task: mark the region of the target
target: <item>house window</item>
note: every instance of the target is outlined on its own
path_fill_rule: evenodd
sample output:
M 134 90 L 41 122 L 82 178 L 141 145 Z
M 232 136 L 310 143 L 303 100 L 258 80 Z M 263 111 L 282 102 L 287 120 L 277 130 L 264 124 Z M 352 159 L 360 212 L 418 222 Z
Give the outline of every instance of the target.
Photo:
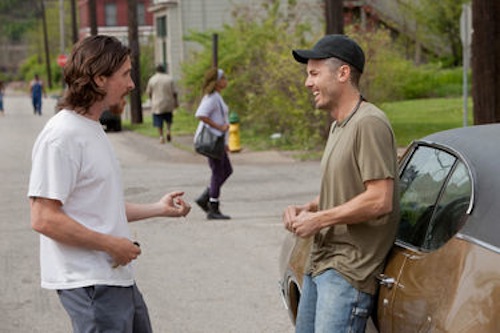
M 156 20 L 157 31 L 157 35 L 159 38 L 163 38 L 167 37 L 167 21 L 166 16 L 158 16 Z
M 145 4 L 143 3 L 137 3 L 137 21 L 139 26 L 143 26 L 146 25 L 146 19 Z
M 105 6 L 105 22 L 106 26 L 116 26 L 117 24 L 117 8 L 115 3 L 106 3 Z

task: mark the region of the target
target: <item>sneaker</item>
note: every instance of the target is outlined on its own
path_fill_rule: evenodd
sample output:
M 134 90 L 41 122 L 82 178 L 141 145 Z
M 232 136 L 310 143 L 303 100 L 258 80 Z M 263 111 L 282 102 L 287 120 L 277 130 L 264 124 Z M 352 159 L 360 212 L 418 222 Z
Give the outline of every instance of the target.
M 167 141 L 170 142 L 171 142 L 171 135 L 169 134 L 167 134 Z
M 160 144 L 164 144 L 165 142 L 165 138 L 164 137 L 160 137 Z

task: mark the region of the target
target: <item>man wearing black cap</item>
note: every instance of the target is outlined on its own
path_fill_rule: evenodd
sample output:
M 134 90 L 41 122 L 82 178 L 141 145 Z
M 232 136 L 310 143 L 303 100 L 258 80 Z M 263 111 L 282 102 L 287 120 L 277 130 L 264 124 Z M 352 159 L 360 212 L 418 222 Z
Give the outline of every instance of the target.
M 305 272 L 296 323 L 296 333 L 356 332 L 364 333 L 367 321 L 373 306 L 377 287 L 376 276 L 382 271 L 384 260 L 395 238 L 399 217 L 396 145 L 395 138 L 390 124 L 384 113 L 372 104 L 364 100 L 359 91 L 359 80 L 364 69 L 365 59 L 363 51 L 357 43 L 343 35 L 326 35 L 310 50 L 293 50 L 293 56 L 298 62 L 307 64 L 307 77 L 305 84 L 313 94 L 316 108 L 329 112 L 334 119 L 321 163 L 322 175 L 320 194 L 312 201 L 303 205 L 286 207 L 283 217 L 284 226 L 290 231 L 301 237 L 313 236 L 314 240 Z

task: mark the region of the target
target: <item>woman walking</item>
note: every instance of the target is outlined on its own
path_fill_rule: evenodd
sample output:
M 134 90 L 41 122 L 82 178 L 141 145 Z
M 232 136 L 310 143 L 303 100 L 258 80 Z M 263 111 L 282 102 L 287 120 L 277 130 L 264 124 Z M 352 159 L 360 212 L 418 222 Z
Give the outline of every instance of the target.
M 207 219 L 230 219 L 230 217 L 221 213 L 219 199 L 222 186 L 233 172 L 232 166 L 228 156 L 228 148 L 227 144 L 229 125 L 229 110 L 220 93 L 227 85 L 227 81 L 222 70 L 214 68 L 206 72 L 204 79 L 202 90 L 204 95 L 198 108 L 195 115 L 200 121 L 197 128 L 195 139 L 199 134 L 203 126 L 207 126 L 213 133 L 218 135 L 225 134 L 225 150 L 222 158 L 218 159 L 207 157 L 211 172 L 211 177 L 210 184 L 200 196 L 195 201 L 207 214 Z

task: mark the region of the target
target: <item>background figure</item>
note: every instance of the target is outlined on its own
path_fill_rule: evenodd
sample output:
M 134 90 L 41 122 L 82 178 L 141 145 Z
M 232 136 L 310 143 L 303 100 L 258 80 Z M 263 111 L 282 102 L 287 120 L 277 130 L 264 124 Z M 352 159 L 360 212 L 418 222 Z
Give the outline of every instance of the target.
M 195 135 L 195 139 L 199 134 L 203 126 L 208 126 L 211 131 L 218 135 L 225 133 L 225 151 L 221 159 L 216 159 L 207 157 L 211 172 L 211 178 L 210 185 L 195 201 L 207 214 L 207 219 L 230 219 L 230 217 L 221 213 L 219 199 L 221 188 L 225 181 L 229 178 L 233 171 L 231 163 L 228 154 L 228 148 L 229 110 L 220 93 L 227 85 L 227 80 L 222 70 L 214 68 L 206 72 L 204 79 L 202 91 L 204 95 L 196 112 L 195 116 L 200 120 Z
M 64 77 L 67 88 L 58 106 L 60 111 L 48 121 L 35 142 L 32 154 L 32 165 L 28 193 L 30 200 L 32 229 L 40 233 L 41 284 L 43 288 L 56 290 L 61 302 L 71 319 L 74 332 L 152 332 L 147 307 L 135 282 L 132 263 L 142 253 L 138 242 L 132 239 L 128 223 L 156 216 L 182 217 L 189 213 L 190 207 L 182 198 L 183 192 L 174 192 L 166 194 L 156 202 L 148 204 L 125 203 L 119 165 L 111 144 L 99 121 L 104 110 L 122 110 L 126 102 L 125 98 L 134 87 L 130 74 L 131 70 L 130 50 L 114 37 L 99 35 L 86 38 L 76 44 L 64 69 Z
M 41 116 L 42 112 L 42 95 L 46 96 L 45 88 L 43 83 L 40 79 L 38 74 L 35 74 L 33 79 L 30 84 L 30 92 L 32 99 L 32 103 L 34 110 L 34 114 L 37 114 Z
M 320 194 L 310 202 L 299 206 L 293 205 L 286 208 L 283 217 L 284 226 L 291 232 L 301 237 L 313 237 L 313 242 L 305 270 L 296 323 L 296 333 L 343 332 L 364 333 L 367 321 L 372 310 L 378 286 L 376 278 L 382 270 L 385 258 L 395 239 L 399 219 L 397 158 L 395 137 L 386 115 L 374 105 L 364 100 L 359 90 L 359 80 L 364 68 L 365 54 L 356 42 L 344 35 L 326 35 L 310 50 L 293 50 L 293 56 L 298 62 L 307 64 L 307 78 L 304 85 L 313 93 L 316 108 L 328 112 L 334 119 L 321 161 L 322 175 Z
M 4 110 L 3 99 L 5 91 L 5 86 L 4 82 L 0 80 L 0 116 L 3 116 L 4 114 Z
M 166 127 L 167 133 L 166 138 L 169 143 L 171 140 L 171 125 L 173 121 L 173 111 L 178 105 L 178 98 L 173 79 L 170 75 L 166 73 L 165 67 L 159 64 L 156 68 L 156 72 L 149 80 L 146 88 L 146 92 L 151 100 L 151 103 L 153 122 L 154 127 L 157 127 L 160 138 L 160 143 L 164 143 L 165 139 L 163 129 L 163 123 L 166 123 Z

